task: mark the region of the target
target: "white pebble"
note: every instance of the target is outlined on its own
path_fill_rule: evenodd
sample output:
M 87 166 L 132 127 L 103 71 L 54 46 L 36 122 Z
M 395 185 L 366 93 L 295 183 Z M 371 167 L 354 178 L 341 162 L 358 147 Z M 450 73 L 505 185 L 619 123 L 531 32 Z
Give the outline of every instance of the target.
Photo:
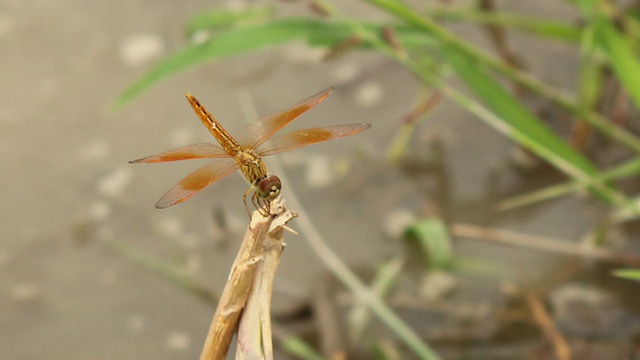
M 181 219 L 177 217 L 164 217 L 158 224 L 157 229 L 161 235 L 172 238 L 175 238 L 181 235 L 183 231 L 183 224 Z
M 326 50 L 322 48 L 312 48 L 307 46 L 303 44 L 293 44 L 286 47 L 283 52 L 286 58 L 291 62 L 297 64 L 318 64 L 324 61 L 326 54 Z
M 306 181 L 309 186 L 313 188 L 324 188 L 328 186 L 333 182 L 335 177 L 330 163 L 327 157 L 323 156 L 313 156 L 308 158 L 307 162 L 306 173 Z
M 194 139 L 194 135 L 192 131 L 188 129 L 184 128 L 175 131 L 171 133 L 170 137 L 169 142 L 172 147 L 180 147 L 195 143 Z
M 189 348 L 191 343 L 190 337 L 185 333 L 180 331 L 176 331 L 169 335 L 167 341 L 167 345 L 169 349 L 174 350 L 185 350 Z
M 131 330 L 135 332 L 139 332 L 143 330 L 145 326 L 146 320 L 142 316 L 138 314 L 133 314 L 135 315 L 130 316 L 128 320 L 127 321 L 127 327 Z
M 110 150 L 110 146 L 106 141 L 102 140 L 95 140 L 84 146 L 77 152 L 76 156 L 79 160 L 84 162 L 93 161 L 103 158 L 107 156 Z
M 384 95 L 384 91 L 383 87 L 379 83 L 373 82 L 368 82 L 361 85 L 356 91 L 354 95 L 354 99 L 356 103 L 363 107 L 371 107 L 378 104 Z
M 24 284 L 19 284 L 15 286 L 11 289 L 11 294 L 14 299 L 18 301 L 25 302 L 32 302 L 41 298 L 42 294 L 41 288 L 33 284 Z
M 160 58 L 165 53 L 165 44 L 159 35 L 147 33 L 148 34 L 140 34 L 129 37 L 120 45 L 120 56 L 125 65 L 132 67 L 136 67 Z
M 355 80 L 361 73 L 361 67 L 357 63 L 353 62 L 346 62 L 337 66 L 331 73 L 332 83 L 337 84 L 343 84 Z
M 434 272 L 429 272 L 422 280 L 420 288 L 420 294 L 422 299 L 429 303 L 441 300 L 448 294 L 452 292 L 457 286 L 458 282 L 455 276 L 449 273 L 441 271 L 436 271 Z
M 194 44 L 198 45 L 204 43 L 210 39 L 210 33 L 207 31 L 202 30 L 194 33 L 191 37 L 190 41 Z
M 414 222 L 416 218 L 414 214 L 410 211 L 406 209 L 394 209 L 387 215 L 384 221 L 384 225 L 385 233 L 389 236 L 393 238 L 400 238 L 409 225 Z
M 104 195 L 112 197 L 119 195 L 125 188 L 129 183 L 132 177 L 132 172 L 131 168 L 124 167 L 120 167 L 111 173 L 101 179 L 98 184 L 98 190 Z
M 107 202 L 103 201 L 98 201 L 90 206 L 89 211 L 91 218 L 97 221 L 101 221 L 107 219 L 111 213 L 111 206 Z

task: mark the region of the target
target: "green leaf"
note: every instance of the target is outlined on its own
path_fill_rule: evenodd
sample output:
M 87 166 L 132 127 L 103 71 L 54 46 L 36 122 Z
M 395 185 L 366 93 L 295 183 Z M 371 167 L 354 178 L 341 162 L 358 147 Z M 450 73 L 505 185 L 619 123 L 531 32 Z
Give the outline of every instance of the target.
M 257 50 L 295 40 L 301 37 L 305 33 L 300 29 L 294 29 L 295 25 L 291 22 L 284 22 L 280 21 L 234 29 L 218 34 L 202 44 L 191 45 L 163 60 L 134 84 L 123 92 L 116 102 L 116 107 L 120 107 L 160 80 L 178 72 L 191 68 L 206 61 Z
M 578 92 L 578 98 L 579 108 L 585 113 L 592 111 L 596 108 L 598 100 L 601 96 L 603 89 L 602 81 L 604 72 L 604 64 L 596 59 L 597 54 L 596 47 L 594 43 L 594 30 L 593 26 L 587 26 L 584 30 L 582 34 L 580 54 L 581 55 L 580 70 L 580 76 Z
M 534 115 L 490 76 L 473 60 L 450 46 L 444 45 L 443 52 L 450 64 L 465 83 L 499 118 L 490 121 L 491 125 L 511 138 L 552 164 L 565 173 L 582 182 L 588 182 L 596 172 L 596 168 L 584 157 L 556 135 Z M 590 188 L 610 203 L 622 205 L 626 201 L 617 194 L 605 184 L 598 183 Z
M 293 334 L 289 333 L 285 333 L 279 340 L 280 344 L 285 352 L 296 356 L 296 358 L 311 360 L 324 360 L 325 358 L 316 352 L 313 347 L 308 344 L 302 339 Z
M 347 22 L 330 22 L 309 18 L 289 18 L 271 21 L 267 23 L 255 24 L 230 29 L 217 33 L 204 43 L 200 44 L 191 44 L 184 49 L 164 59 L 135 83 L 124 91 L 115 102 L 115 109 L 122 106 L 159 81 L 171 75 L 191 68 L 205 62 L 259 50 L 298 40 L 305 40 L 310 46 L 332 47 L 337 46 L 354 35 L 352 24 Z M 384 26 L 389 26 L 393 29 L 401 44 L 409 49 L 416 48 L 421 49 L 433 43 L 429 37 L 407 25 L 390 25 L 374 23 L 360 23 L 365 28 L 376 33 L 381 33 Z M 369 48 L 370 44 L 365 41 L 357 45 L 361 48 Z
M 561 107 L 578 116 L 582 116 L 585 121 L 604 133 L 633 150 L 640 153 L 640 141 L 638 137 L 613 124 L 596 112 L 583 112 L 572 97 L 544 83 L 527 73 L 514 68 L 494 56 L 464 40 L 408 6 L 399 0 L 362 0 L 378 7 L 384 11 L 397 17 L 409 25 L 421 30 L 426 35 L 441 43 L 449 45 L 464 54 L 473 58 L 480 64 L 498 72 L 517 84 L 526 88 L 533 92 L 549 99 Z M 599 0 L 572 0 L 578 6 L 586 12 Z M 591 18 L 587 13 L 586 18 Z
M 615 25 L 603 14 L 597 14 L 594 20 L 594 32 L 595 40 L 607 55 L 614 70 L 618 78 L 635 103 L 636 107 L 640 109 L 640 65 L 630 40 L 616 29 Z
M 192 36 L 199 31 L 212 31 L 263 23 L 273 17 L 275 10 L 273 6 L 254 6 L 241 10 L 230 10 L 217 8 L 199 13 L 188 22 L 186 27 L 188 36 Z
M 640 281 L 640 270 L 638 269 L 627 269 L 623 270 L 617 270 L 613 272 L 614 276 L 631 280 Z
M 492 277 L 496 278 L 498 277 L 505 278 L 503 277 L 513 270 L 512 269 L 509 264 L 501 263 L 496 263 L 495 261 L 471 255 L 469 256 L 457 256 L 453 264 L 457 273 L 470 275 L 476 277 Z
M 579 180 L 585 181 L 589 179 L 591 174 L 595 174 L 595 167 L 579 153 L 574 150 L 547 127 L 516 99 L 484 71 L 484 61 L 476 57 L 474 52 L 470 51 L 467 44 L 460 43 L 453 35 L 435 26 L 417 14 L 401 2 L 389 0 L 366 0 L 400 17 L 404 20 L 427 33 L 432 34 L 435 40 L 440 42 L 442 51 L 448 62 L 471 90 L 496 114 L 497 118 L 484 117 L 484 120 L 513 139 L 556 166 L 564 172 Z
M 418 245 L 419 250 L 427 262 L 430 269 L 445 269 L 450 268 L 453 262 L 453 255 L 450 237 L 446 226 L 441 218 L 433 217 L 420 220 L 409 226 L 405 232 L 404 236 L 407 241 L 414 242 Z
M 438 7 L 437 9 L 428 10 L 427 15 L 436 18 L 448 20 L 458 20 L 471 21 L 483 24 L 488 24 L 501 26 L 516 30 L 521 30 L 537 36 L 553 40 L 557 40 L 576 43 L 579 40 L 581 31 L 578 25 L 542 18 L 531 17 L 530 15 L 523 15 L 504 12 L 486 12 L 475 9 L 459 9 Z
M 590 181 L 586 183 L 577 181 L 570 181 L 560 184 L 551 186 L 538 190 L 513 197 L 502 201 L 497 205 L 500 210 L 514 209 L 513 208 L 565 195 L 570 192 L 574 192 L 583 189 L 593 182 L 606 182 L 615 179 L 640 175 L 640 156 L 628 161 L 609 170 L 604 171 L 592 177 Z M 627 209 L 626 206 L 620 209 Z
M 488 56 L 433 22 L 398 0 L 365 0 L 428 34 L 439 43 L 449 63 L 472 91 L 490 108 L 485 108 L 440 79 L 432 80 L 420 66 L 409 66 L 426 81 L 431 83 L 468 110 L 550 163 L 582 183 L 590 182 L 597 169 L 588 160 L 558 137 L 491 77 L 486 74 L 484 68 L 489 67 L 499 71 L 518 83 L 541 93 L 546 87 Z M 640 214 L 640 206 L 614 190 L 608 184 L 592 183 L 589 189 L 608 202 L 620 206 L 626 206 L 636 214 Z M 553 96 L 554 101 L 576 112 L 577 106 L 562 96 Z M 584 118 L 604 131 L 600 118 L 596 119 L 590 113 Z M 621 141 L 626 133 L 621 134 L 613 131 L 609 126 L 606 132 Z M 639 145 L 635 139 L 626 139 L 625 144 L 633 146 Z M 555 92 L 547 89 L 547 95 Z

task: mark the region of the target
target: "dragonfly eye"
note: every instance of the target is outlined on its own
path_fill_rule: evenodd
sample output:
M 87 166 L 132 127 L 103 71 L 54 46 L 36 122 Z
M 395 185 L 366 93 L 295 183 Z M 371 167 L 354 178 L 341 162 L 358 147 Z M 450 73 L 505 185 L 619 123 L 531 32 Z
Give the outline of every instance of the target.
M 255 186 L 256 188 L 256 192 L 259 197 L 271 200 L 275 199 L 280 193 L 282 185 L 280 180 L 277 176 L 273 175 L 269 175 L 264 178 L 259 180 Z

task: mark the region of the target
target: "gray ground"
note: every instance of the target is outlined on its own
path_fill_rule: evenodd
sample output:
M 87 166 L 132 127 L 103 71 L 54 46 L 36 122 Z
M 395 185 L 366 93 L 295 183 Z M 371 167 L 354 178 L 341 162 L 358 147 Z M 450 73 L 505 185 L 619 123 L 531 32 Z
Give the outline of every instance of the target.
M 297 44 L 204 66 L 164 81 L 119 112 L 111 113 L 107 110 L 119 93 L 147 70 L 155 60 L 184 46 L 183 26 L 189 18 L 215 1 L 39 1 L 5 0 L 0 4 L 0 78 L 2 82 L 0 101 L 0 184 L 3 209 L 0 223 L 0 353 L 3 359 L 152 359 L 194 358 L 199 352 L 214 310 L 174 285 L 106 250 L 101 243 L 115 239 L 169 259 L 177 246 L 186 251 L 186 267 L 218 292 L 228 274 L 246 217 L 240 197 L 247 186 L 236 173 L 183 204 L 159 212 L 152 205 L 170 186 L 199 165 L 192 162 L 154 165 L 129 165 L 126 161 L 190 143 L 212 141 L 182 96 L 190 91 L 233 132 L 242 126 L 249 113 L 267 114 L 286 107 L 326 87 L 336 85 L 336 92 L 292 127 L 369 121 L 374 127 L 359 136 L 279 156 L 289 178 L 284 193 L 295 191 L 332 248 L 349 264 L 373 264 L 397 250 L 398 244 L 385 235 L 384 222 L 393 209 L 417 210 L 416 183 L 382 161 L 385 151 L 401 118 L 413 101 L 418 85 L 407 72 L 389 60 L 373 54 L 352 54 L 330 62 L 319 62 L 319 54 Z M 503 165 L 511 143 L 446 99 L 417 136 L 425 138 L 437 132 L 444 139 L 455 198 L 462 202 L 482 199 L 487 171 Z M 300 236 L 289 236 L 279 273 L 275 306 L 283 308 L 305 296 L 324 268 Z M 564 46 L 524 42 L 526 38 L 515 36 L 516 48 L 523 50 L 531 66 L 553 84 L 571 84 L 576 78 Z M 543 235 L 574 238 L 584 229 L 581 221 L 562 218 L 573 207 L 570 200 L 516 223 L 513 228 Z M 224 235 L 214 224 L 212 213 L 224 211 L 230 227 Z M 304 12 L 303 4 L 282 2 L 286 12 Z M 562 14 L 562 9 L 537 6 L 526 11 Z M 339 165 L 348 165 L 349 177 L 340 178 Z M 481 32 L 469 26 L 468 31 L 484 42 Z M 357 10 L 363 7 L 348 1 L 345 6 Z

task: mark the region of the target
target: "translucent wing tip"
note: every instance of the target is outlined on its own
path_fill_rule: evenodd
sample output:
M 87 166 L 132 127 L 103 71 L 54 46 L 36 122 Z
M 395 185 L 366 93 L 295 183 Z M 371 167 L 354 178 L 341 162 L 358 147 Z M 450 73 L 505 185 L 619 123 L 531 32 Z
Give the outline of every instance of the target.
M 175 202 L 173 202 L 166 199 L 161 199 L 155 204 L 155 208 L 160 209 L 164 209 L 172 206 L 177 204 L 178 203 L 183 201 Z
M 155 208 L 160 209 L 164 209 L 183 202 L 195 195 L 199 190 L 194 192 L 184 191 L 181 185 L 176 185 L 164 194 L 155 204 Z
M 317 96 L 319 97 L 318 101 L 322 101 L 323 100 L 332 93 L 335 89 L 334 85 L 323 90 L 317 94 L 313 96 L 312 97 L 312 98 Z
M 143 163 L 147 161 L 145 160 L 149 157 L 143 157 L 145 158 L 141 158 L 133 160 L 128 161 L 128 163 L 132 164 Z
M 340 133 L 341 137 L 343 136 L 347 136 L 356 134 L 371 128 L 372 125 L 368 123 L 357 123 L 353 124 L 340 126 L 337 126 L 338 128 L 342 127 L 345 129 Z

